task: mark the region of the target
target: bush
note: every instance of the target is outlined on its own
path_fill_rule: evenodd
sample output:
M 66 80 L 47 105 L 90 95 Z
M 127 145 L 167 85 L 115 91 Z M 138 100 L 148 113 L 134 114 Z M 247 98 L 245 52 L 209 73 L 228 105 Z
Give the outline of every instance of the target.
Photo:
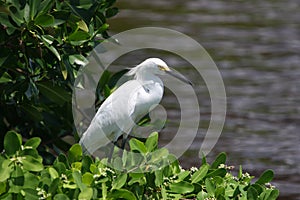
M 17 130 L 25 138 L 37 136 L 41 138 L 45 148 L 56 148 L 67 151 L 71 146 L 60 139 L 66 135 L 74 135 L 71 102 L 72 86 L 79 67 L 87 63 L 86 57 L 96 44 L 108 37 L 107 31 L 108 27 L 106 19 L 115 15 L 119 11 L 113 5 L 116 0 L 86 0 L 82 1 L 76 0 L 0 0 L 0 46 L 1 50 L 0 59 L 0 140 L 3 141 L 4 133 L 9 130 Z
M 35 137 L 28 140 L 22 145 L 22 140 L 21 135 L 11 131 L 6 134 L 4 141 L 5 152 L 0 157 L 0 199 L 68 199 L 126 199 L 130 200 L 139 199 L 216 199 L 220 200 L 231 199 L 242 199 L 274 200 L 278 197 L 279 191 L 269 184 L 273 177 L 273 172 L 270 170 L 265 171 L 253 184 L 251 181 L 254 177 L 247 173 L 243 173 L 241 167 L 237 176 L 233 176 L 231 172 L 232 167 L 226 166 L 226 153 L 221 153 L 212 164 L 208 164 L 205 158 L 202 159 L 202 164 L 200 168 L 192 168 L 188 171 L 181 168 L 177 160 L 165 149 L 157 149 L 157 143 L 158 133 L 153 133 L 144 143 L 136 139 L 131 139 L 129 143 L 131 150 L 128 152 L 140 152 L 143 159 L 136 159 L 125 154 L 121 157 L 115 156 L 113 162 L 117 162 L 122 166 L 126 166 L 126 171 L 118 171 L 105 165 L 108 159 L 98 160 L 82 154 L 80 145 L 76 144 L 71 147 L 67 155 L 62 154 L 57 157 L 53 165 L 45 166 L 42 163 L 42 157 L 38 155 L 37 148 L 41 140 Z M 148 170 L 152 168 L 156 170 Z

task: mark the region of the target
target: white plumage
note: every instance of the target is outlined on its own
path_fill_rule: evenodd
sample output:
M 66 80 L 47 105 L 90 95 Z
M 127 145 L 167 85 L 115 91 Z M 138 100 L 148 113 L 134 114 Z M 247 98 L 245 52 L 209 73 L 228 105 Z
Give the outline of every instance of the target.
M 116 141 L 123 134 L 129 134 L 136 122 L 152 110 L 161 100 L 163 95 L 164 89 L 163 83 L 157 75 L 163 75 L 167 73 L 172 75 L 187 83 L 192 84 L 185 77 L 169 68 L 165 62 L 158 58 L 149 58 L 137 66 L 131 69 L 126 75 L 134 75 L 134 79 L 126 82 L 122 85 L 107 98 L 100 107 L 90 124 L 88 128 L 83 134 L 80 143 L 86 153 L 90 153 L 91 154 L 99 148 L 106 145 L 112 141 Z

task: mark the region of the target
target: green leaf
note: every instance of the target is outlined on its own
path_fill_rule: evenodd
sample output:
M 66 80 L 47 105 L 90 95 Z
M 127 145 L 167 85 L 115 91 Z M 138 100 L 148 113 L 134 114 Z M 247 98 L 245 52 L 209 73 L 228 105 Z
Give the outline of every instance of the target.
M 82 150 L 81 146 L 77 143 L 78 144 L 74 144 L 70 149 L 68 153 L 68 157 L 69 163 L 71 163 L 76 162 L 81 160 L 82 156 Z
M 56 194 L 58 187 L 59 189 L 60 181 L 61 181 L 59 177 L 51 181 L 51 183 L 49 187 L 48 193 L 51 193 L 52 195 Z
M 4 182 L 5 181 L 10 177 L 10 173 L 11 173 L 13 169 L 13 165 L 11 165 L 12 161 L 8 159 L 3 159 L 5 158 L 0 157 L 0 182 Z
M 262 185 L 266 183 L 268 183 L 272 180 L 274 176 L 274 172 L 271 170 L 266 170 L 259 178 L 255 183 L 258 184 L 262 184 Z
M 255 188 L 251 186 L 247 189 L 247 199 L 250 200 L 257 200 L 258 198 L 258 194 Z
M 51 0 L 44 0 L 40 3 L 39 8 L 40 13 L 45 13 L 49 12 L 52 7 L 52 6 L 55 1 Z M 36 0 L 31 0 L 34 1 Z
M 112 185 L 112 189 L 118 189 L 122 188 L 125 184 L 127 179 L 127 175 L 126 173 L 122 173 L 124 174 L 119 174 L 121 175 L 117 176 L 116 180 L 115 178 Z
M 151 133 L 149 137 L 147 139 L 145 143 L 145 145 L 147 149 L 148 152 L 152 152 L 153 151 L 157 148 L 158 144 L 158 133 L 156 132 L 152 132 L 154 133 Z
M 19 186 L 23 186 L 24 184 L 24 175 L 23 171 L 19 166 L 15 166 L 15 168 L 11 175 L 13 182 L 13 184 Z
M 40 82 L 42 83 L 37 83 L 38 88 L 41 93 L 50 100 L 60 105 L 61 105 L 66 102 L 70 102 L 71 100 L 71 98 L 70 93 L 69 93 L 63 88 L 57 85 L 55 85 L 49 82 Z
M 38 192 L 34 187 L 34 189 L 32 188 L 26 188 L 22 190 L 25 194 L 24 193 L 25 198 L 23 199 L 28 200 L 39 200 L 40 198 L 39 199 L 40 195 L 39 197 Z
M 26 156 L 23 156 L 21 161 L 23 165 L 23 168 L 29 171 L 39 172 L 39 171 L 43 170 L 44 167 L 42 163 L 39 158 L 36 158 L 29 155 L 24 155 Z
M 45 35 L 41 36 L 37 35 L 38 38 L 42 40 L 45 46 L 56 56 L 59 61 L 61 61 L 61 57 L 58 51 L 55 47 L 51 45 L 55 39 L 56 38 L 54 38 L 50 35 Z
M 217 169 L 221 164 L 225 164 L 226 160 L 226 155 L 223 151 L 222 153 L 220 153 L 212 164 L 211 167 L 211 169 Z
M 28 139 L 24 145 L 26 147 L 30 147 L 34 149 L 35 149 L 40 145 L 41 141 L 42 140 L 38 137 L 32 137 L 34 138 L 30 138 L 29 141 Z
M 183 181 L 185 179 L 190 175 L 190 171 L 183 171 L 178 174 L 178 179 L 179 181 Z
M 191 178 L 192 183 L 196 183 L 202 180 L 206 175 L 209 169 L 209 165 L 207 164 L 205 164 L 201 166 L 199 170 L 194 173 Z
M 152 151 L 151 158 L 150 162 L 157 163 L 155 162 L 160 162 L 161 160 L 166 159 L 169 154 L 169 151 L 165 148 L 160 148 L 162 149 L 158 149 L 153 152 Z
M 156 170 L 155 173 L 155 185 L 157 186 L 161 186 L 163 182 L 163 170 Z
M 238 177 L 237 175 L 238 179 L 241 179 L 243 174 L 242 166 L 240 164 L 239 168 Z
M 24 15 L 24 10 L 20 10 L 16 8 L 16 7 L 12 5 L 13 6 L 9 6 L 10 15 L 14 22 L 19 26 L 23 23 L 24 23 L 23 17 Z
M 24 176 L 25 180 L 23 188 L 36 188 L 38 186 L 39 182 L 39 180 L 40 180 L 38 176 L 33 174 L 29 172 L 25 172 L 27 173 L 24 173 Z
M 20 134 L 17 133 L 13 131 L 8 131 L 10 132 L 7 132 L 4 138 L 4 147 L 6 154 L 10 156 L 11 155 L 15 154 L 21 148 L 22 140 Z
M 134 138 L 130 140 L 129 143 L 131 151 L 135 151 L 135 150 L 141 153 L 147 153 L 147 149 L 144 144 L 144 143 Z
M 272 190 L 268 198 L 268 200 L 276 200 L 279 195 L 279 190 L 277 189 L 273 189 L 275 190 Z
M 83 65 L 81 66 L 87 65 L 89 61 L 83 56 L 79 54 L 74 54 L 76 55 L 70 55 L 69 58 L 69 62 L 72 64 Z
M 115 189 L 117 190 L 113 190 L 111 194 L 109 196 L 113 199 L 120 199 L 133 200 L 137 200 L 136 196 L 130 191 L 125 189 Z
M 222 168 L 217 168 L 219 169 L 216 169 L 210 172 L 205 176 L 208 177 L 217 177 L 215 176 L 225 177 L 226 173 L 227 173 L 226 169 Z
M 90 32 L 89 31 L 87 24 L 82 20 L 81 19 L 78 23 L 78 28 L 86 32 Z
M 42 120 L 43 118 L 43 116 L 41 112 L 38 108 L 33 105 L 28 104 L 24 104 L 19 107 L 27 114 L 27 116 L 32 120 L 38 122 Z
M 65 173 L 66 171 L 66 165 L 62 162 L 55 162 L 53 165 L 54 167 L 60 175 Z
M 209 195 L 208 197 L 208 194 L 203 191 L 200 191 L 197 195 L 197 200 L 204 200 L 208 199 Z
M 205 181 L 205 185 L 207 192 L 210 196 L 214 195 L 215 192 L 215 188 L 212 182 L 209 178 L 206 178 Z
M 49 45 L 51 45 L 55 40 L 55 38 L 53 36 L 49 35 L 42 35 L 41 38 L 43 42 Z
M 73 171 L 72 175 L 76 184 L 80 190 L 80 191 L 84 191 L 87 187 L 82 183 L 82 177 L 80 173 L 81 172 L 74 170 L 76 171 Z
M 90 186 L 93 182 L 94 181 L 93 174 L 92 174 L 88 172 L 84 173 L 86 174 L 83 174 L 82 178 L 82 182 L 87 185 Z
M 69 200 L 69 197 L 67 195 L 63 194 L 57 194 L 54 196 L 54 200 Z
M 0 195 L 3 195 L 1 194 L 6 193 L 6 184 L 7 186 L 6 182 L 1 182 L 0 180 Z
M 172 183 L 169 185 L 170 191 L 170 192 L 180 194 L 184 194 L 192 192 L 194 190 L 194 186 L 191 183 L 184 181 L 176 183 Z
M 78 199 L 82 199 L 87 200 L 92 199 L 93 195 L 93 189 L 91 188 L 87 188 L 82 191 L 80 193 L 78 197 Z
M 106 10 L 106 14 L 105 14 L 107 18 L 109 18 L 115 16 L 118 12 L 118 8 L 114 7 L 113 8 L 109 8 Z
M 37 13 L 38 9 L 40 5 L 40 1 L 33 0 L 29 0 L 28 4 L 29 2 L 30 14 L 30 18 L 32 21 Z
M 91 157 L 89 156 L 83 155 L 82 160 L 82 170 L 81 168 L 82 173 L 89 172 L 90 170 L 91 164 L 93 164 L 93 161 Z
M 54 169 L 56 168 L 50 167 L 49 166 L 48 170 L 52 180 L 58 178 L 59 176 L 58 172 Z
M 12 82 L 13 81 L 11 76 L 6 72 L 4 72 L 0 78 L 0 83 L 5 83 Z
M 79 30 L 71 34 L 68 38 L 70 41 L 85 41 L 89 39 L 90 38 L 90 34 L 89 33 L 84 31 Z
M 52 15 L 48 14 L 44 14 L 37 16 L 35 19 L 35 24 L 43 27 L 49 27 L 53 25 L 54 23 L 54 17 Z

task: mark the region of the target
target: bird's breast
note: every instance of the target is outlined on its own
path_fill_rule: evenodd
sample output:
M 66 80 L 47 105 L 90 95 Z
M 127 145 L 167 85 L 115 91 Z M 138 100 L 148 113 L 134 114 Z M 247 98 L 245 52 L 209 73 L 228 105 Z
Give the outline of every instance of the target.
M 161 101 L 163 94 L 164 90 L 162 85 L 158 83 L 152 83 L 154 84 L 144 85 L 137 91 L 136 98 L 135 112 L 139 115 L 144 115 L 151 111 L 151 107 L 153 110 L 153 106 L 157 104 Z

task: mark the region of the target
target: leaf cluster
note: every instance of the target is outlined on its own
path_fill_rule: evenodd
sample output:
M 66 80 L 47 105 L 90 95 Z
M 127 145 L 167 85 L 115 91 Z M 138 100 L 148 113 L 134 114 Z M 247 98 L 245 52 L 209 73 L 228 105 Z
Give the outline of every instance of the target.
M 216 199 L 220 200 L 225 199 L 241 199 L 274 200 L 278 197 L 279 191 L 269 184 L 273 177 L 273 172 L 270 170 L 265 171 L 253 184 L 251 180 L 255 178 L 247 173 L 243 173 L 241 167 L 237 176 L 232 175 L 230 166 L 225 165 L 226 157 L 226 153 L 221 153 L 212 164 L 208 164 L 205 158 L 202 159 L 202 164 L 200 168 L 192 168 L 188 171 L 181 168 L 177 160 L 167 150 L 157 148 L 158 133 L 154 133 L 144 142 L 134 139 L 130 139 L 130 151 L 120 157 L 115 155 L 113 159 L 114 167 L 117 162 L 122 166 L 125 166 L 122 171 L 118 170 L 107 165 L 107 159 L 94 159 L 89 156 L 82 154 L 81 146 L 76 144 L 71 147 L 67 155 L 62 154 L 57 157 L 53 165 L 47 166 L 43 166 L 42 159 L 37 153 L 36 149 L 40 142 L 40 138 L 33 138 L 22 144 L 22 139 L 20 135 L 14 132 L 8 132 L 5 137 L 4 143 L 5 151 L 0 157 L 0 199 L 77 199 L 126 199 L 130 200 L 139 199 Z M 129 153 L 140 152 L 141 157 L 129 157 Z M 156 170 L 148 170 L 152 168 Z
M 36 136 L 40 137 L 45 145 L 67 151 L 70 146 L 61 139 L 65 135 L 72 135 L 73 125 L 71 106 L 72 86 L 79 67 L 87 63 L 86 57 L 96 45 L 108 37 L 108 29 L 107 18 L 114 16 L 119 10 L 113 6 L 116 0 L 4 0 L 0 0 L 0 7 L 0 109 L 0 132 L 4 133 L 9 130 L 16 130 L 21 133 L 23 137 L 28 138 Z M 0 135 L 0 139 L 3 140 L 4 135 Z

